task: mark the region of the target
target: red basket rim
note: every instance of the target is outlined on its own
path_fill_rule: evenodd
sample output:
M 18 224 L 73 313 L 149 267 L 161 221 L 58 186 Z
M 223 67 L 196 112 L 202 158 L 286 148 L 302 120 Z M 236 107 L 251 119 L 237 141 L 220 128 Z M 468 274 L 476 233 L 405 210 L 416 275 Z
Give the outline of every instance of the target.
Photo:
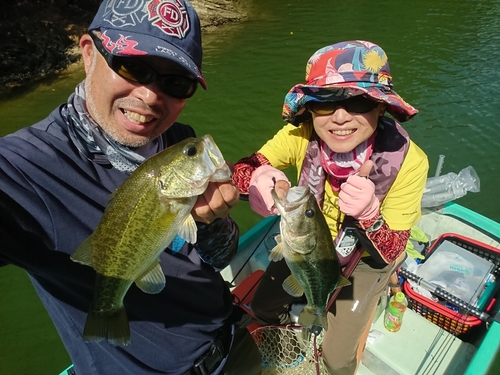
M 456 238 L 463 241 L 482 248 L 485 250 L 490 251 L 500 256 L 500 249 L 479 241 L 466 236 L 454 233 L 448 232 L 444 233 L 437 237 L 433 244 L 428 248 L 428 254 L 432 253 L 433 250 L 443 241 L 448 239 L 449 237 Z
M 421 303 L 427 307 L 431 308 L 432 310 L 460 323 L 466 324 L 472 326 L 481 324 L 482 322 L 480 319 L 472 315 L 464 315 L 454 311 L 426 297 L 419 294 L 413 290 L 411 286 L 406 279 L 403 286 L 405 294 L 414 300 Z

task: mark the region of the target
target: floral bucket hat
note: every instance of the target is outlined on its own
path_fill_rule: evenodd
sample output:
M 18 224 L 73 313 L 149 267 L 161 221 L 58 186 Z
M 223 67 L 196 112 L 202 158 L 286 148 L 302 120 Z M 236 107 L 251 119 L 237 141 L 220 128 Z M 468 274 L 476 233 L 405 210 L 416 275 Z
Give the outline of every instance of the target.
M 309 102 L 339 101 L 358 95 L 365 95 L 377 101 L 386 103 L 388 112 L 399 122 L 407 121 L 417 114 L 418 110 L 406 102 L 392 89 L 393 85 L 387 55 L 378 45 L 365 41 L 346 41 L 321 48 L 311 56 L 306 66 L 305 84 L 297 84 L 289 91 L 285 98 L 282 114 L 284 120 L 295 125 L 298 125 L 309 120 L 312 115 L 303 107 Z

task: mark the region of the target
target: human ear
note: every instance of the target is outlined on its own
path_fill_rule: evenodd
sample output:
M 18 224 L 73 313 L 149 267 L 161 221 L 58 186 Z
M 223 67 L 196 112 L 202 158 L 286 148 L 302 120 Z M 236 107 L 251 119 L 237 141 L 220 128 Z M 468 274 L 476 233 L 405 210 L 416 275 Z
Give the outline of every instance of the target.
M 378 117 L 382 117 L 385 114 L 387 106 L 384 102 L 383 104 L 380 105 L 378 109 L 379 113 L 378 111 Z
M 89 69 L 90 66 L 92 61 L 94 50 L 93 42 L 91 38 L 88 34 L 84 34 L 80 39 L 80 43 L 79 44 L 81 49 L 82 57 L 84 64 L 84 68 L 86 73 L 88 73 Z

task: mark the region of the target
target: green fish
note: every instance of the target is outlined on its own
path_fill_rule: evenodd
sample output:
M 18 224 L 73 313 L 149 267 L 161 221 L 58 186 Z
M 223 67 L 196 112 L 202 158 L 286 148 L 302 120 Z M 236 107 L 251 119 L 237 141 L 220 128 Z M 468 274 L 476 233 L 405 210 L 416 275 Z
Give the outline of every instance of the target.
M 188 138 L 160 152 L 140 165 L 111 196 L 98 227 L 76 250 L 71 256 L 72 261 L 93 267 L 96 272 L 96 279 L 93 299 L 87 318 L 83 336 L 86 341 L 100 341 L 106 338 L 112 345 L 128 345 L 130 341 L 130 328 L 123 302 L 124 297 L 133 282 L 146 293 L 158 293 L 165 287 L 165 277 L 159 263 L 159 256 L 177 235 L 191 243 L 195 243 L 197 239 L 197 227 L 191 213 L 198 196 L 204 193 L 210 181 L 227 181 L 231 179 L 231 172 L 218 148 L 210 135 L 199 138 Z
M 330 293 L 335 289 L 352 284 L 341 273 L 340 266 L 330 230 L 313 194 L 307 186 L 298 186 L 290 189 L 286 197 L 282 201 L 273 188 L 272 193 L 275 204 L 281 216 L 280 227 L 280 234 L 276 238 L 277 245 L 271 252 L 269 257 L 270 261 L 278 261 L 284 258 L 292 274 L 283 283 L 284 290 L 292 296 L 299 297 L 305 294 L 307 300 L 307 304 L 299 316 L 298 322 L 304 327 L 309 328 L 315 325 L 328 329 L 328 325 L 326 308 L 328 303 Z

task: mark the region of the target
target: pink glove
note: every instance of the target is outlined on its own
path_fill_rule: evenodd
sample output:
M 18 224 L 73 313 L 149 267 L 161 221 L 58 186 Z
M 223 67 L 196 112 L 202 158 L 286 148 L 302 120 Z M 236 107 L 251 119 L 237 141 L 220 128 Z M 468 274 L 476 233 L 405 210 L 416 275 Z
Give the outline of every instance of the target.
M 287 181 L 290 184 L 289 180 L 283 172 L 269 165 L 263 165 L 256 169 L 252 174 L 249 191 L 249 201 L 251 209 L 262 216 L 265 217 L 278 213 L 278 210 L 274 206 L 274 201 L 271 195 L 271 191 L 274 187 L 273 176 L 276 181 L 283 180 Z
M 357 175 L 352 175 L 348 177 L 347 181 L 340 186 L 339 199 L 339 207 L 342 212 L 358 220 L 367 220 L 373 218 L 378 212 L 380 204 L 379 199 L 374 194 L 375 187 L 372 181 L 365 177 L 361 177 Z

